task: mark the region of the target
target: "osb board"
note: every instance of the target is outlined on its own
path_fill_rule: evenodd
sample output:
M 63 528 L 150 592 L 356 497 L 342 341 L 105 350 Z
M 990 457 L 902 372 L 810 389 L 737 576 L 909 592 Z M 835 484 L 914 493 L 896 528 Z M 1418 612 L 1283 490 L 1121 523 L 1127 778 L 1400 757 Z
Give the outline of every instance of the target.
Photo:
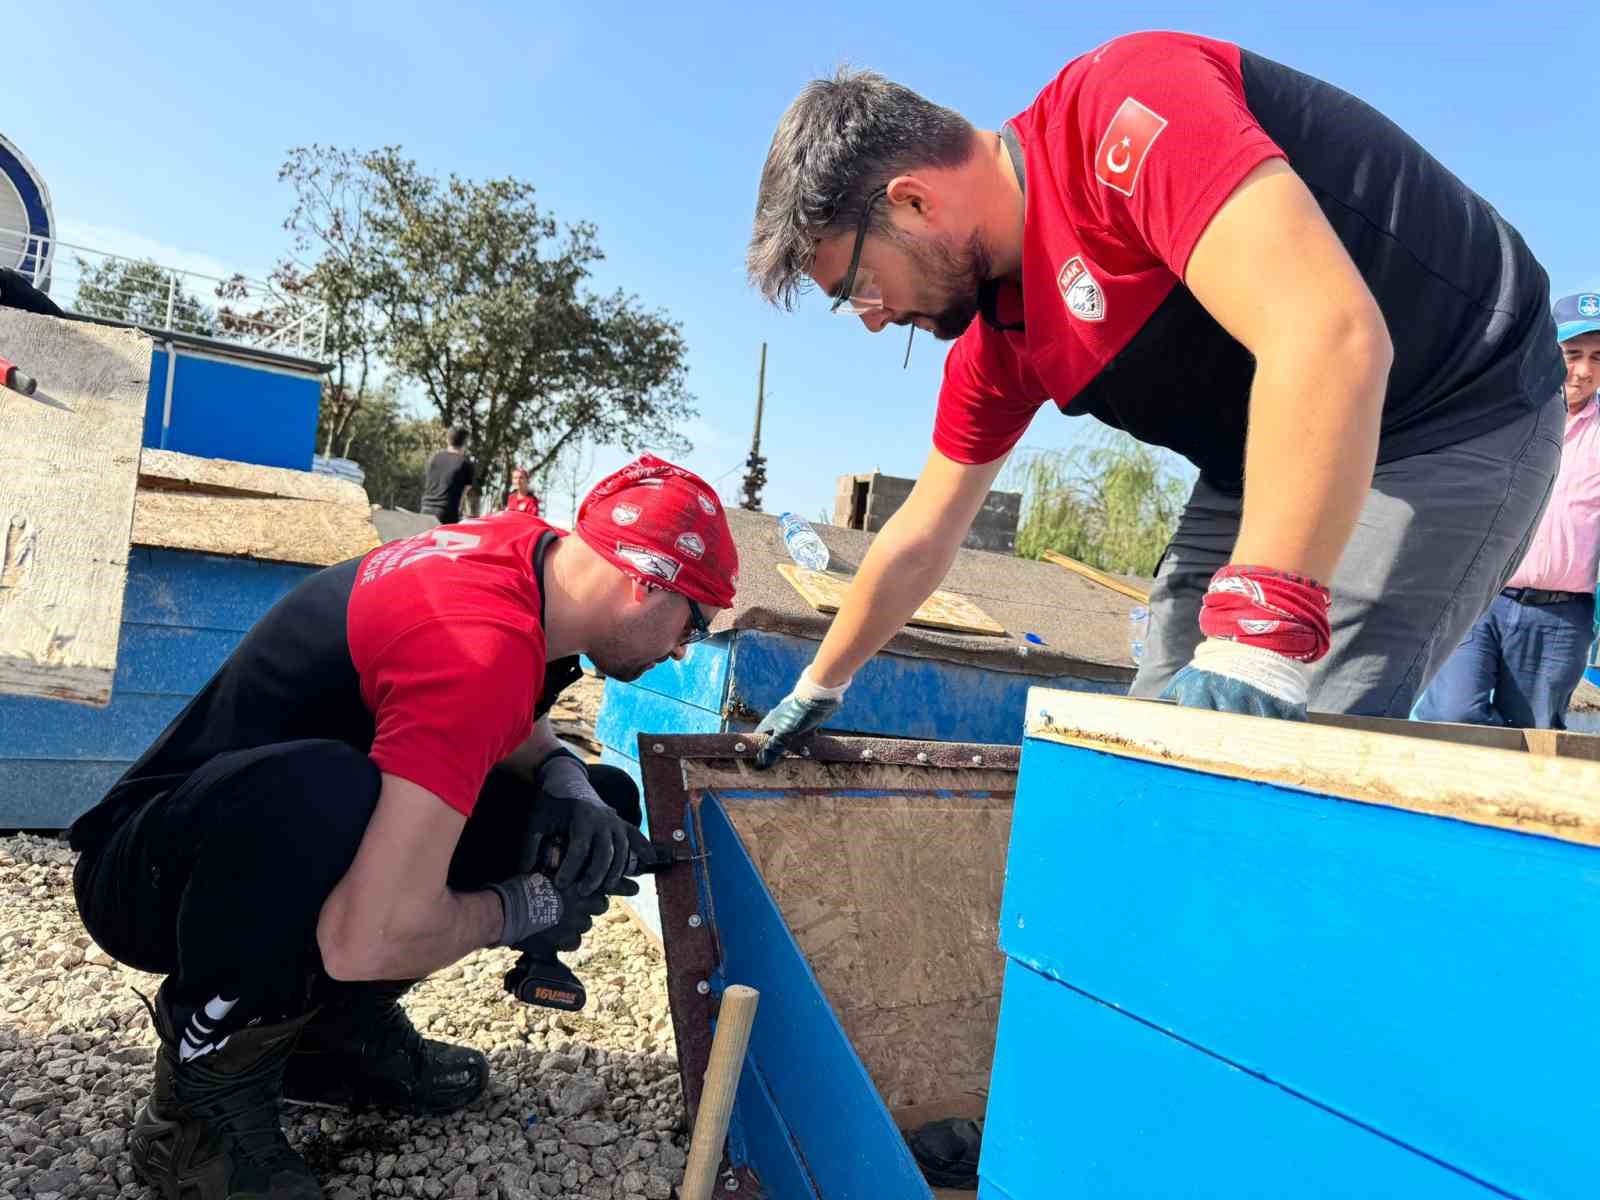
M 109 702 L 115 670 L 152 340 L 134 330 L 108 328 L 9 309 L 0 309 L 0 352 L 39 381 L 31 398 L 0 387 L 0 442 L 6 461 L 0 473 L 0 692 L 102 705 Z
M 991 797 L 928 794 L 723 797 L 725 809 L 884 1100 L 892 1108 L 945 1101 L 952 1096 L 987 1094 L 1004 967 L 996 935 L 1012 807 L 1011 794 Z
M 136 545 L 315 566 L 329 566 L 363 554 L 381 543 L 366 505 L 334 504 L 306 499 L 265 499 L 139 489 L 131 538 Z
M 934 592 L 915 612 L 907 624 L 948 631 L 1003 636 L 1007 631 L 969 598 L 939 589 Z M 852 582 L 852 577 L 812 570 L 790 563 L 777 563 L 777 569 L 812 608 L 821 613 L 837 612 Z
M 194 492 L 212 495 L 314 500 L 337 504 L 368 506 L 368 498 L 364 489 L 352 481 L 317 473 L 193 456 L 175 452 L 146 448 L 142 453 L 139 466 L 140 486 L 148 490 Z
M 1198 710 L 1128 698 L 1037 688 L 1030 692 L 1025 735 L 1229 777 L 1296 787 L 1332 797 L 1370 803 L 1600 847 L 1600 762 L 1491 748 L 1434 737 L 1390 734 L 1309 722 L 1291 722 Z

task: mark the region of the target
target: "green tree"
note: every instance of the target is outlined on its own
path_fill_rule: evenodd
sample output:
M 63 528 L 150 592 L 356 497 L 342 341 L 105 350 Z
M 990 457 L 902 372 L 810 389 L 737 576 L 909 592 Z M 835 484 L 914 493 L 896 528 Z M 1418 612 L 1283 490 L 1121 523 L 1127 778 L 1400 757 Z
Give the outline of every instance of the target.
M 418 510 L 428 457 L 443 443 L 444 431 L 436 419 L 410 414 L 392 379 L 371 388 L 362 406 L 340 420 L 340 432 L 334 436 L 328 409 L 322 410 L 318 441 L 340 457 L 350 458 L 361 466 L 365 475 L 364 485 L 371 501 L 384 507 Z
M 1177 525 L 1191 483 L 1168 454 L 1115 431 L 1104 438 L 1063 451 L 1022 451 L 1006 470 L 1004 485 L 1025 494 L 1015 550 L 1019 556 L 1036 559 L 1049 549 L 1110 572 L 1151 576 Z
M 80 256 L 74 256 L 79 277 L 73 309 L 81 314 L 123 321 L 142 326 L 210 336 L 214 333 L 214 314 L 182 285 L 181 276 L 149 259 L 137 261 L 107 257 L 93 266 Z
M 681 453 L 689 446 L 676 430 L 696 413 L 686 386 L 685 347 L 678 324 L 624 292 L 597 295 L 587 285 L 602 256 L 594 226 L 583 222 L 562 227 L 535 203 L 533 185 L 511 178 L 480 182 L 427 176 L 393 147 L 361 156 L 370 189 L 365 213 L 370 250 L 362 282 L 379 314 L 383 355 L 398 372 L 421 385 L 443 425 L 464 424 L 470 432 L 473 457 L 485 468 L 485 494 L 497 494 L 514 455 L 536 476 L 572 442 Z

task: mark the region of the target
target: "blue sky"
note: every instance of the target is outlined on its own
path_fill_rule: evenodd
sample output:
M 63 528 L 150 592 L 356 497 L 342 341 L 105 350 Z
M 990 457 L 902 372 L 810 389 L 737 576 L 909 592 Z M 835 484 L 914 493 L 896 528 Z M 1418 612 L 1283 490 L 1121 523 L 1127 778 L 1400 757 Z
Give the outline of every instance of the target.
M 1550 272 L 1557 294 L 1600 285 L 1600 146 L 1592 117 L 1600 87 L 1600 6 L 1536 4 L 1246 3 L 809 5 L 288 3 L 212 7 L 80 2 L 30 8 L 24 61 L 52 63 L 50 73 L 11 72 L 0 127 L 47 178 L 64 238 L 189 266 L 263 273 L 285 246 L 280 226 L 290 198 L 275 176 L 287 147 L 316 141 L 364 148 L 398 142 L 427 169 L 476 177 L 512 174 L 532 181 L 557 217 L 595 221 L 608 256 L 598 283 L 626 287 L 683 322 L 701 417 L 684 431 L 697 445 L 687 462 L 733 494 L 749 442 L 760 343 L 769 342 L 766 508 L 813 515 L 830 505 L 837 474 L 870 469 L 913 475 L 925 457 L 944 348 L 921 335 L 902 372 L 903 333 L 871 337 L 813 304 L 792 316 L 769 310 L 745 284 L 742 263 L 759 168 L 776 119 L 804 82 L 843 61 L 874 67 L 991 128 L 1022 107 L 1068 59 L 1123 31 L 1174 27 L 1226 38 L 1350 89 L 1394 118 L 1518 225 Z M 1044 410 L 1023 444 L 1067 446 L 1087 425 Z M 602 453 L 596 472 L 621 459 Z

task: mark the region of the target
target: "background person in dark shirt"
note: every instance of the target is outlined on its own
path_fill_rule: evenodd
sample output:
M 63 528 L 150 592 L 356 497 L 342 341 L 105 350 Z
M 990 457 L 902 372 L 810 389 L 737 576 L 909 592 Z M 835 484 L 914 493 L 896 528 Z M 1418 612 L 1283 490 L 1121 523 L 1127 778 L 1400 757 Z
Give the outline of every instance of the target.
M 420 507 L 423 513 L 435 516 L 441 524 L 453 524 L 461 520 L 464 498 L 469 512 L 475 513 L 478 495 L 475 464 L 465 453 L 470 433 L 464 426 L 455 425 L 447 433 L 447 447 L 435 453 L 426 466 L 424 486 Z
M 259 620 L 216 674 L 72 833 L 77 907 L 89 934 L 117 960 L 165 977 L 151 1005 L 160 1043 L 153 1089 L 128 1142 L 135 1171 L 166 1200 L 320 1200 L 319 1183 L 279 1130 L 279 1101 L 390 1107 L 417 1114 L 450 1112 L 482 1094 L 488 1066 L 478 1051 L 421 1038 L 396 1001 L 411 983 L 485 945 L 525 946 L 530 936 L 570 951 L 612 895 L 638 891 L 622 872 L 641 836 L 638 789 L 622 770 L 580 761 L 557 741 L 544 714 L 579 673 L 579 653 L 626 680 L 683 651 L 733 599 L 738 557 L 716 494 L 693 474 L 647 455 L 603 480 L 585 499 L 570 535 L 534 517 L 477 519 L 430 529 L 309 577 Z M 552 879 L 536 869 L 535 837 L 565 832 L 569 854 Z

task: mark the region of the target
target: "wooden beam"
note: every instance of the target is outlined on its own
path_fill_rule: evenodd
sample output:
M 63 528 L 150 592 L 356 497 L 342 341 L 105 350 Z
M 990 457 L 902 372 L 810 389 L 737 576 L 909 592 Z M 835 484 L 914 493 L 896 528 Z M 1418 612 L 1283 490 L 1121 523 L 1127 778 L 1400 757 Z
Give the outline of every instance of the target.
M 366 505 L 334 504 L 316 500 L 256 498 L 198 493 L 152 491 L 139 489 L 131 539 L 136 545 L 316 566 L 332 565 L 363 554 L 381 543 Z
M 1213 774 L 1289 786 L 1339 798 L 1387 806 L 1600 847 L 1600 763 L 1573 758 L 1511 752 L 1425 736 L 1407 736 L 1198 710 L 1134 699 L 1036 688 L 1029 695 L 1026 735 Z
M 1046 561 L 1062 567 L 1104 587 L 1144 604 L 1149 603 L 1149 594 L 1147 590 L 1112 576 L 1077 560 L 1053 551 L 1044 551 L 1041 557 Z
M 128 555 L 128 542 L 150 369 L 151 339 L 135 330 L 109 328 L 0 308 L 0 353 L 39 380 L 32 398 L 0 387 L 0 444 L 6 457 L 0 475 L 0 692 L 102 705 L 109 701 L 115 669 Z
M 349 480 L 317 473 L 193 456 L 170 451 L 146 448 L 142 452 L 139 467 L 139 486 L 146 491 L 166 491 L 222 496 L 313 500 L 366 507 L 369 498 L 361 485 Z

